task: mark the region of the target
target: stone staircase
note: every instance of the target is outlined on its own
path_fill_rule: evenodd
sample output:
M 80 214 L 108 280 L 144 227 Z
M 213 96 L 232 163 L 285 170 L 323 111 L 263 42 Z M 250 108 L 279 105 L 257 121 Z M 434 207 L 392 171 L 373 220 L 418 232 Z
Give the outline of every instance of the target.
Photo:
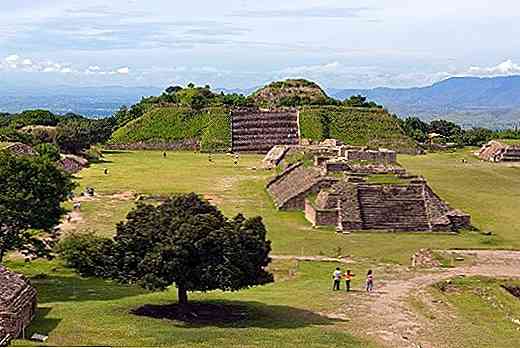
M 263 110 L 256 108 L 245 108 L 232 111 L 231 117 L 232 123 L 232 152 L 239 152 L 266 153 L 275 145 L 295 145 L 299 144 L 299 128 L 298 111 L 295 109 L 281 109 Z
M 370 230 L 391 230 L 408 231 L 429 231 L 431 227 L 425 202 L 422 185 L 396 186 L 366 185 L 358 185 L 358 197 L 361 210 L 363 225 L 363 229 Z

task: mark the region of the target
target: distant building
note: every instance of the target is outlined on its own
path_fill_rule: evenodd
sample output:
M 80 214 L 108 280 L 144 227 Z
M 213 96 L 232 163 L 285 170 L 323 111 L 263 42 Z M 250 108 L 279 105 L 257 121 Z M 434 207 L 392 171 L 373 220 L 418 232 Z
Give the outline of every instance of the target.
M 493 162 L 509 162 L 520 161 L 520 145 L 508 145 L 503 143 L 499 141 L 494 140 L 489 142 L 482 147 L 478 153 L 478 157 L 483 160 Z

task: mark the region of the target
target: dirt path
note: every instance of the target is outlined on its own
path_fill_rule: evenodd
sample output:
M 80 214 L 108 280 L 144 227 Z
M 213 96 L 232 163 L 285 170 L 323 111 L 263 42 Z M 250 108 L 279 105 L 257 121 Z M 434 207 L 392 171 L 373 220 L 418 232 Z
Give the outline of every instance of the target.
M 425 318 L 414 312 L 408 302 L 411 295 L 419 293 L 430 303 L 425 288 L 440 281 L 460 275 L 473 276 L 477 275 L 495 277 L 520 277 L 520 252 L 502 251 L 468 251 L 457 251 L 457 255 L 462 255 L 475 258 L 471 265 L 458 267 L 446 270 L 432 270 L 420 272 L 416 271 L 401 274 L 400 278 L 376 283 L 377 289 L 373 294 L 367 294 L 363 292 L 353 294 L 350 298 L 349 303 L 333 315 L 337 316 L 350 317 L 356 316 L 356 323 L 359 327 L 360 333 L 372 337 L 386 347 L 413 347 L 430 348 L 434 347 L 429 340 L 431 329 Z

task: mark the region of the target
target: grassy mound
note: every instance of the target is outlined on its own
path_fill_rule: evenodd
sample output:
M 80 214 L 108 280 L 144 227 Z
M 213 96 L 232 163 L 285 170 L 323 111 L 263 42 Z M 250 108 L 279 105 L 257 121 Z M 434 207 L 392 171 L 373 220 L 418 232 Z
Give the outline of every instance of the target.
M 114 132 L 110 144 L 116 145 L 140 143 L 155 144 L 166 143 L 173 143 L 188 140 L 194 140 L 199 142 L 203 151 L 226 151 L 230 146 L 230 128 L 229 113 L 227 109 L 222 107 L 209 108 L 197 111 L 187 107 L 159 107 L 148 112 L 141 117 L 131 122 Z
M 320 86 L 313 82 L 301 79 L 297 80 L 290 80 L 274 82 L 253 93 L 252 98 L 256 105 L 267 107 L 282 106 L 313 105 L 323 105 L 331 103 L 332 101 L 326 94 Z
M 383 109 L 375 108 L 358 108 L 339 106 L 305 106 L 300 109 L 300 124 L 302 137 L 315 140 L 321 140 L 329 138 L 339 139 L 348 144 L 375 147 L 382 147 L 389 148 L 404 153 L 416 153 L 416 145 L 413 140 L 406 136 L 401 129 L 397 120 Z

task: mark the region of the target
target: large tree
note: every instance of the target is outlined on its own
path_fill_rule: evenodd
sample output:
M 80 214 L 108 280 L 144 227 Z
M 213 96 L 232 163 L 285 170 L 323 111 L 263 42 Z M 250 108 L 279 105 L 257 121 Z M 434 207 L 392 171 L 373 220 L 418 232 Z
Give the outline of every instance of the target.
M 127 283 L 137 283 L 146 288 L 163 290 L 175 283 L 178 290 L 178 300 L 181 307 L 188 305 L 188 291 L 208 291 L 218 289 L 226 291 L 235 291 L 248 287 L 272 282 L 274 277 L 264 269 L 269 263 L 270 241 L 266 241 L 266 229 L 260 217 L 245 219 L 241 214 L 233 219 L 226 219 L 218 209 L 193 193 L 185 195 L 178 195 L 157 206 L 141 204 L 128 214 L 126 221 L 119 224 L 110 257 L 113 270 L 111 277 Z
M 69 175 L 56 167 L 52 161 L 44 157 L 25 157 L 12 155 L 4 151 L 0 151 L 0 262 L 7 251 L 23 249 L 29 247 L 43 253 L 41 240 L 31 230 L 49 230 L 57 224 L 64 211 L 61 205 L 71 193 L 74 187 Z

